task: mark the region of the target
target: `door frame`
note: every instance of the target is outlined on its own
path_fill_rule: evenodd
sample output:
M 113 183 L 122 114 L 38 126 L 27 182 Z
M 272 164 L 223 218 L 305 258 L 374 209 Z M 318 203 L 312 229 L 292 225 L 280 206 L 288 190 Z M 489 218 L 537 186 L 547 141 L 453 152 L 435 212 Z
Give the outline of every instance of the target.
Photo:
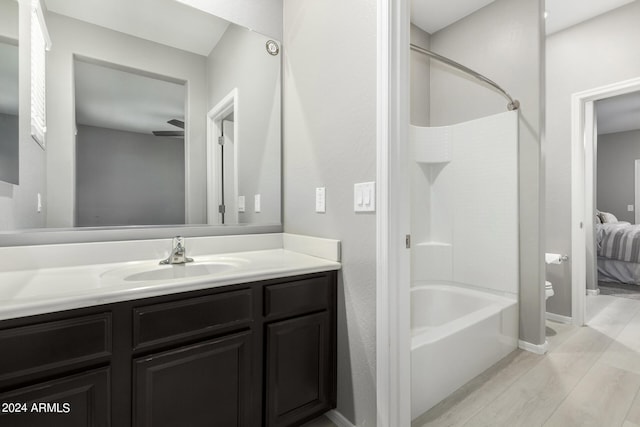
M 640 178 L 640 159 L 636 159 L 634 163 L 635 163 L 634 179 L 634 224 L 640 224 L 640 185 L 638 185 L 638 181 Z
M 593 185 L 595 149 L 592 138 L 587 139 L 589 132 L 593 133 L 593 127 L 586 129 L 587 115 L 595 101 L 640 90 L 640 78 L 635 78 L 575 93 L 571 96 L 571 147 L 572 169 L 571 192 L 571 248 L 572 260 L 571 267 L 572 299 L 572 317 L 574 325 L 581 326 L 585 324 L 586 318 L 586 270 L 587 266 L 586 249 L 586 227 L 593 227 Z
M 410 233 L 409 212 L 409 176 L 407 172 L 409 117 L 409 33 L 410 5 L 409 0 L 377 0 L 377 148 L 376 195 L 377 199 L 376 228 L 376 378 L 377 427 L 409 427 L 411 422 L 410 400 L 410 321 L 409 312 L 410 302 L 409 251 L 405 245 L 405 237 Z
M 220 162 L 220 151 L 218 148 L 218 138 L 222 133 L 222 120 L 232 112 L 234 113 L 234 122 L 233 126 L 234 130 L 234 194 L 229 196 L 238 199 L 238 145 L 239 141 L 238 132 L 239 113 L 238 106 L 239 102 L 238 89 L 234 88 L 211 109 L 207 114 L 207 153 L 206 157 L 207 185 L 207 224 L 221 225 L 220 215 L 219 217 L 218 207 L 221 201 L 221 176 L 219 168 Z M 237 219 L 237 212 L 230 216 Z

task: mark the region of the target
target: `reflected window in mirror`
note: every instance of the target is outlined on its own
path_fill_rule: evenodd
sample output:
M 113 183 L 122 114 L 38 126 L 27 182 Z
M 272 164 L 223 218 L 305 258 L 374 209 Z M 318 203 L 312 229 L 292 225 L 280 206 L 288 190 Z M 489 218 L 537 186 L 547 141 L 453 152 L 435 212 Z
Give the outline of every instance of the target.
M 19 104 L 18 77 L 19 73 L 18 62 L 18 3 L 14 0 L 0 0 L 0 127 L 0 181 L 12 184 L 19 184 L 19 137 L 18 108 Z
M 51 41 L 45 20 L 43 11 L 39 0 L 32 0 L 31 23 L 31 60 L 30 64 L 31 72 L 31 134 L 34 140 L 44 148 L 45 146 L 47 128 L 46 93 L 46 53 L 51 47 Z

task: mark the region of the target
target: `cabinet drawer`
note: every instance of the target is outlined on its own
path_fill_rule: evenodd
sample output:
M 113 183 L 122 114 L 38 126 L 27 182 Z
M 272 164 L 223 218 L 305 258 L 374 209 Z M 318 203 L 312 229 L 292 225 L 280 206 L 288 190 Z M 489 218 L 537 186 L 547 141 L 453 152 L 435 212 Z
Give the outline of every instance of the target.
M 291 282 L 266 286 L 264 289 L 264 315 L 268 317 L 278 317 L 288 315 L 294 315 L 312 311 L 326 309 L 330 303 L 330 282 L 327 276 L 322 276 L 298 280 Z
M 97 370 L 58 379 L 16 390 L 0 394 L 0 425 L 15 427 L 109 427 L 111 423 L 110 416 L 111 412 L 110 391 L 110 371 L 108 367 Z
M 134 350 L 211 333 L 215 331 L 236 328 L 249 325 L 252 320 L 252 301 L 250 289 L 235 291 L 177 301 L 134 308 L 133 313 L 133 338 Z
M 35 325 L 0 330 L 0 382 L 31 375 L 56 371 L 92 360 L 111 356 L 112 349 L 111 326 L 111 313 L 102 314 L 43 323 Z

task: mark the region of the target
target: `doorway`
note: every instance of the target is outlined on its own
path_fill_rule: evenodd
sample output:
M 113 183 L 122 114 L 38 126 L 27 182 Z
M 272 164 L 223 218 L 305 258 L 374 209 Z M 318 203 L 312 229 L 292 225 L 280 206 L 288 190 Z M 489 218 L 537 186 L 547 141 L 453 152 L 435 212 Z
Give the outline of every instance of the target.
M 208 224 L 239 224 L 239 212 L 244 212 L 244 198 L 238 198 L 238 164 L 237 160 L 238 146 L 238 89 L 234 89 L 207 113 L 207 208 Z
M 586 321 L 586 299 L 588 276 L 594 275 L 592 280 L 598 277 L 596 269 L 598 244 L 602 245 L 601 236 L 594 234 L 599 216 L 594 215 L 597 208 L 596 191 L 597 139 L 596 102 L 640 91 L 640 77 L 577 93 L 572 96 L 572 216 L 571 220 L 573 261 L 571 269 L 572 277 L 572 317 L 575 325 L 582 326 Z M 612 245 L 611 252 L 617 252 Z M 597 293 L 594 288 L 591 293 Z

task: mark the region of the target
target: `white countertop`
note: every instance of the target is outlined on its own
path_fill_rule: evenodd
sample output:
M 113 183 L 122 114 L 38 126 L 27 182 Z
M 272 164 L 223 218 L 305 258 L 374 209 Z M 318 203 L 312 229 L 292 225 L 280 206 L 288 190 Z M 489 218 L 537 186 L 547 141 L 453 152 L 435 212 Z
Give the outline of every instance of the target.
M 340 262 L 281 248 L 194 256 L 195 261 L 187 267 L 219 262 L 231 264 L 227 270 L 211 274 L 173 279 L 149 280 L 131 280 L 137 273 L 164 268 L 174 268 L 178 277 L 184 266 L 158 266 L 158 260 L 79 265 L 54 268 L 39 268 L 0 272 L 0 320 L 20 317 L 162 295 L 256 281 L 340 269 Z

